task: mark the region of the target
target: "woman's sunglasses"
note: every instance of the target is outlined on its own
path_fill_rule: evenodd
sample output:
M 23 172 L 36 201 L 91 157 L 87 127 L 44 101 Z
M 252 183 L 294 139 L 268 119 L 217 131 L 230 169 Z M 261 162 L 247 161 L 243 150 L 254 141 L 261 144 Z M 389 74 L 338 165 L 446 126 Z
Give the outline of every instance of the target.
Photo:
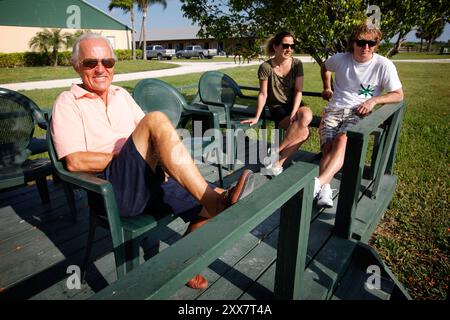
M 289 47 L 293 50 L 295 49 L 296 45 L 294 44 L 283 43 L 281 44 L 283 49 L 288 49 Z
M 357 40 L 355 41 L 357 45 L 357 46 L 361 47 L 365 47 L 367 45 L 370 47 L 374 47 L 377 43 L 377 41 L 369 40 Z
M 106 68 L 112 68 L 115 64 L 116 60 L 112 58 L 109 58 L 105 59 L 84 59 L 82 62 L 82 66 L 86 68 L 92 69 L 96 67 L 97 66 L 99 62 Z

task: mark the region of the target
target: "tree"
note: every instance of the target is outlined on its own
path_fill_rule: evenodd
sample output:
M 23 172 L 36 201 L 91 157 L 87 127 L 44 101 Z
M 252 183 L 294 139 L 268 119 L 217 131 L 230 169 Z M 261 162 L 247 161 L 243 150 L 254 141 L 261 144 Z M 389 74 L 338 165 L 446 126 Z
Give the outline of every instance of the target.
M 89 33 L 93 32 L 89 29 L 84 29 L 86 30 L 78 30 L 73 34 L 67 37 L 66 42 L 67 49 L 68 48 L 74 47 L 73 46 L 77 38 L 86 33 Z
M 134 21 L 134 4 L 137 0 L 111 0 L 111 1 L 108 7 L 109 11 L 111 11 L 115 8 L 117 8 L 122 9 L 125 13 L 130 12 L 131 23 L 132 39 L 132 60 L 136 60 L 135 42 L 134 39 L 135 30 Z
M 165 0 L 135 0 L 138 5 L 139 10 L 142 12 L 142 35 L 144 43 L 143 48 L 143 59 L 145 60 L 147 59 L 146 50 L 146 33 L 145 31 L 146 27 L 146 23 L 147 11 L 148 7 L 154 4 L 161 4 L 165 10 L 166 6 L 167 8 L 167 1 Z
M 184 15 L 200 25 L 200 30 L 198 35 L 202 37 L 211 36 L 221 39 L 243 35 L 256 37 L 262 39 L 281 30 L 288 30 L 294 33 L 302 49 L 311 55 L 318 63 L 322 63 L 328 56 L 345 50 L 348 36 L 355 24 L 367 19 L 366 11 L 369 5 L 377 5 L 381 10 L 381 29 L 385 35 L 384 39 L 388 41 L 397 34 L 398 40 L 390 54 L 394 54 L 401 44 L 401 40 L 420 22 L 426 9 L 434 12 L 443 11 L 439 4 L 438 8 L 426 4 L 430 1 L 420 0 L 405 0 L 401 1 L 387 0 L 283 0 L 276 1 L 266 0 L 253 1 L 249 0 L 181 0 Z M 444 4 L 444 0 L 435 0 L 438 2 Z
M 444 30 L 445 24 L 449 22 L 450 16 L 450 11 L 449 7 L 446 2 L 438 0 L 440 1 L 432 1 L 428 3 L 425 11 L 423 16 L 421 20 L 418 24 L 416 36 L 421 39 L 421 51 L 422 47 L 423 40 L 427 40 L 427 51 L 430 51 L 431 46 L 432 42 L 442 34 Z
M 29 41 L 29 45 L 31 49 L 40 51 L 47 54 L 51 51 L 51 59 L 55 68 L 58 64 L 58 52 L 63 46 L 68 49 L 68 41 L 70 41 L 72 34 L 66 32 L 62 33 L 60 29 L 56 29 L 48 30 L 50 29 L 45 29 L 39 32 Z

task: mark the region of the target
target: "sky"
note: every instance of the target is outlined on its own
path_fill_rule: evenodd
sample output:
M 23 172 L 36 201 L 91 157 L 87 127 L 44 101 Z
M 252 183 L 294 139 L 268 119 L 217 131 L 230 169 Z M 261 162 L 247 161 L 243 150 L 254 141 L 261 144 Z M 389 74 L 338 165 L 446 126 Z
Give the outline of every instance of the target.
M 181 2 L 178 0 L 167 0 L 167 8 L 164 10 L 162 6 L 158 4 L 153 5 L 148 8 L 147 21 L 147 25 L 146 27 L 149 32 L 153 29 L 188 27 L 192 27 L 192 22 L 188 19 L 183 17 L 183 14 L 181 10 Z M 84 0 L 112 16 L 123 23 L 131 27 L 130 13 L 125 14 L 119 9 L 115 9 L 110 12 L 108 10 L 109 0 Z M 447 24 L 441 37 L 438 38 L 437 41 L 446 41 L 450 40 L 450 24 Z M 142 16 L 135 8 L 135 16 L 136 30 L 140 30 Z M 415 36 L 414 31 L 409 33 L 406 40 L 409 41 L 420 41 Z M 138 37 L 140 31 L 137 34 Z

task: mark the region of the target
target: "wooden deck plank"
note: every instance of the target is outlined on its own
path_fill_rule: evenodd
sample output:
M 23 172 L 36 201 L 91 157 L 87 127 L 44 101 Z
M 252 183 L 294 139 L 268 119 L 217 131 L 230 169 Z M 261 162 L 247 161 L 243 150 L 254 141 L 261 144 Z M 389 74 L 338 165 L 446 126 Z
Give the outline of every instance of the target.
M 170 299 L 186 299 L 190 300 L 195 299 L 210 290 L 210 289 L 215 283 L 217 281 L 237 263 L 260 242 L 265 240 L 268 235 L 279 225 L 279 212 L 277 212 L 268 218 L 262 223 L 236 243 L 233 247 L 225 252 L 220 258 L 215 261 L 205 270 L 201 273 L 208 279 L 210 286 L 204 292 L 200 292 L 184 287 L 177 291 Z
M 69 264 L 81 264 L 84 253 L 86 239 L 88 211 L 85 195 L 77 195 L 77 205 L 79 209 L 79 222 L 73 226 L 70 221 L 70 213 L 60 184 L 55 184 L 49 179 L 51 205 L 41 205 L 35 185 L 0 193 L 0 219 L 6 224 L 0 224 L 0 287 L 4 287 L 2 279 L 8 279 L 6 295 L 0 293 L 0 299 L 8 297 L 39 299 L 86 299 L 116 280 L 114 257 L 111 251 L 111 241 L 108 231 L 100 229 L 93 247 L 92 263 L 89 267 L 86 278 L 87 282 L 78 290 L 68 290 L 66 284 L 66 269 Z M 210 281 L 210 286 L 203 292 L 184 287 L 180 288 L 170 299 L 272 299 L 276 262 L 276 246 L 278 234 L 279 213 L 275 213 L 245 236 L 201 273 Z M 337 202 L 335 199 L 335 206 L 329 209 L 313 212 L 307 259 L 308 269 L 315 271 L 309 275 L 313 290 L 319 295 L 330 298 L 331 292 L 324 293 L 317 280 L 333 279 L 327 273 L 333 264 L 322 255 L 341 245 L 329 241 L 333 227 Z M 186 226 L 185 222 L 175 220 L 174 225 L 154 244 L 150 244 L 146 249 L 151 252 L 156 250 L 163 251 L 181 238 Z M 378 221 L 362 215 L 360 220 L 355 225 L 355 229 L 370 233 Z M 208 165 L 199 166 L 200 171 L 207 181 L 217 183 L 218 177 L 217 167 Z M 234 174 L 225 178 L 225 185 L 230 185 L 237 179 L 243 166 L 239 165 Z M 297 155 L 297 159 L 310 161 L 318 158 L 315 154 L 304 152 Z M 24 245 L 19 255 L 13 248 L 16 240 Z M 361 195 L 359 200 L 367 202 L 368 207 L 373 200 Z M 333 181 L 332 188 L 339 188 L 339 177 Z M 259 170 L 259 165 L 253 165 L 251 169 Z M 9 209 L 5 209 L 8 203 L 13 203 Z M 17 273 L 21 276 L 15 278 L 13 273 Z M 389 202 L 389 200 L 384 201 L 386 206 Z
M 223 274 L 221 278 L 212 285 L 209 289 L 199 296 L 199 300 L 212 300 L 220 298 L 226 300 L 236 300 L 244 293 L 266 269 L 272 263 L 277 251 L 276 246 L 278 241 L 279 229 L 277 228 L 267 236 L 264 240 L 260 242 L 236 264 Z

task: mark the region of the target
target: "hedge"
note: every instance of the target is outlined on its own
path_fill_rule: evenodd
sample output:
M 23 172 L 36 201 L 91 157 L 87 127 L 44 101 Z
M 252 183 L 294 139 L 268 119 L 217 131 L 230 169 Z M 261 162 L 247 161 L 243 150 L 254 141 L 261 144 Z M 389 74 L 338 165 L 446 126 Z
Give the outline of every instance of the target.
M 30 52 L 19 52 L 17 53 L 0 53 L 0 68 L 26 67 L 43 66 L 53 65 L 53 60 L 50 53 Z M 71 51 L 65 51 L 61 52 L 58 52 L 58 66 L 70 66 Z M 116 55 L 119 60 L 132 60 L 132 54 L 131 50 L 115 50 Z M 136 53 L 137 58 L 142 57 L 142 50 L 138 49 Z

